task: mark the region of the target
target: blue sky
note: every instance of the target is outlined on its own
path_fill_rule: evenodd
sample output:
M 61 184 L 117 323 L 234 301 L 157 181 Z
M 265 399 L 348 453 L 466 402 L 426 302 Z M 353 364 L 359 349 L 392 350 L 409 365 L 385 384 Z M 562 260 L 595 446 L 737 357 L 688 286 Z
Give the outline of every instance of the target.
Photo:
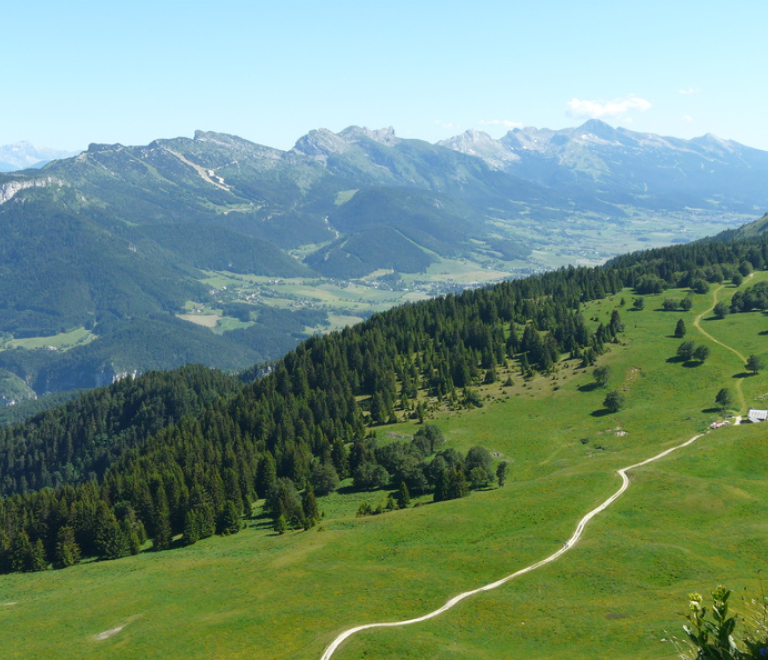
M 338 131 L 352 124 L 376 128 L 392 125 L 399 136 L 436 141 L 474 127 L 498 138 L 514 126 L 564 128 L 597 116 L 615 126 L 688 138 L 708 133 L 768 150 L 768 50 L 765 33 L 768 5 L 764 0 L 699 1 L 484 1 L 319 0 L 307 1 L 85 0 L 0 0 L 0 38 L 5 62 L 0 89 L 0 145 L 27 139 L 38 145 L 76 150 L 92 142 L 145 144 L 154 139 L 193 135 L 195 128 L 229 133 L 285 150 L 310 129 L 323 127 Z

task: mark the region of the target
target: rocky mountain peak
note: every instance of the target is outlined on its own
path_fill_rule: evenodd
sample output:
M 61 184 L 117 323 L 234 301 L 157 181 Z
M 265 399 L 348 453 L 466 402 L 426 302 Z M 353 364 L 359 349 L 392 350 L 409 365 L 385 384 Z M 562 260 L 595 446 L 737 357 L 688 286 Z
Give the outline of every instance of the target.
M 116 151 L 124 149 L 123 145 L 119 143 L 112 144 L 98 143 L 90 143 L 87 150 L 90 153 L 94 153 L 112 151 Z
M 495 141 L 488 133 L 473 129 L 469 129 L 459 135 L 440 142 L 440 144 L 449 143 L 457 144 L 461 143 L 467 145 L 482 143 L 487 143 Z
M 612 141 L 616 140 L 617 134 L 617 130 L 602 120 L 596 119 L 590 119 L 576 129 L 577 132 L 590 134 L 602 139 Z
M 318 160 L 325 161 L 329 155 L 340 153 L 344 153 L 352 148 L 351 144 L 338 135 L 327 129 L 321 128 L 311 131 L 296 142 L 292 151 L 300 153 Z
M 487 133 L 473 129 L 469 129 L 460 135 L 438 142 L 439 145 L 473 156 L 481 157 L 487 164 L 497 169 L 503 169 L 508 162 L 519 160 L 518 156 L 500 141 L 493 138 Z
M 708 133 L 700 137 L 693 139 L 690 141 L 705 149 L 730 152 L 734 151 L 740 147 L 741 145 L 732 141 L 722 139 L 711 133 Z
M 515 150 L 520 149 L 536 151 L 540 150 L 546 147 L 553 138 L 557 136 L 559 132 L 544 128 L 540 129 L 533 127 L 527 127 L 523 128 L 515 128 L 502 137 L 499 141 L 507 148 Z
M 369 139 L 390 146 L 396 144 L 399 140 L 396 135 L 393 126 L 372 130 L 366 127 L 350 126 L 339 133 L 338 136 L 342 138 L 346 141 L 352 143 L 364 138 Z
M 206 142 L 228 147 L 233 147 L 242 145 L 244 143 L 251 144 L 246 140 L 237 136 L 224 133 L 209 131 L 196 130 L 194 134 L 194 141 L 199 142 Z

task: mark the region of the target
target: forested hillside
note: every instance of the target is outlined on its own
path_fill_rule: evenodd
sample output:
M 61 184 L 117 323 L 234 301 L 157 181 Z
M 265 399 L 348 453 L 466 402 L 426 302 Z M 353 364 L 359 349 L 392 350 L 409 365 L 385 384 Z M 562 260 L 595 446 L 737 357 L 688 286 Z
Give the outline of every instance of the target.
M 239 391 L 242 385 L 239 381 L 213 369 L 193 365 L 169 372 L 150 372 L 136 379 L 128 378 L 105 388 L 93 390 L 60 408 L 39 414 L 16 426 L 0 428 L 0 472 L 3 476 L 0 494 L 5 495 L 77 483 L 100 478 L 106 469 L 124 452 L 165 427 L 178 422 L 184 417 L 199 414 L 216 399 Z
M 701 290 L 748 267 L 762 269 L 768 259 L 768 241 L 764 237 L 740 242 L 711 241 L 627 255 L 602 268 L 568 268 L 538 276 L 392 309 L 354 327 L 307 340 L 277 363 L 273 372 L 241 390 L 230 381 L 196 369 L 113 386 L 4 432 L 0 481 L 7 496 L 0 504 L 2 570 L 39 570 L 52 563 L 63 567 L 79 555 L 111 558 L 138 551 L 145 534 L 157 549 L 167 548 L 178 533 L 190 543 L 205 535 L 238 531 L 240 514 L 250 514 L 253 501 L 265 496 L 279 514 L 278 492 L 310 492 L 314 473 L 333 470 L 339 477 L 356 476 L 362 463 L 385 468 L 384 483 L 399 486 L 395 478 L 409 481 L 416 488 L 432 488 L 445 479 L 428 472 L 426 463 L 410 461 L 406 471 L 393 458 L 386 472 L 384 455 L 369 444 L 366 428 L 405 416 L 419 417 L 426 405 L 477 405 L 473 385 L 494 380 L 497 366 L 513 360 L 524 374 L 534 369 L 545 373 L 566 356 L 591 364 L 609 342 L 617 341 L 625 324 L 617 310 L 607 324 L 592 325 L 580 314 L 580 305 L 632 287 L 638 295 L 680 286 Z M 134 399 L 143 401 L 138 418 L 131 416 Z M 53 489 L 33 490 L 49 484 Z

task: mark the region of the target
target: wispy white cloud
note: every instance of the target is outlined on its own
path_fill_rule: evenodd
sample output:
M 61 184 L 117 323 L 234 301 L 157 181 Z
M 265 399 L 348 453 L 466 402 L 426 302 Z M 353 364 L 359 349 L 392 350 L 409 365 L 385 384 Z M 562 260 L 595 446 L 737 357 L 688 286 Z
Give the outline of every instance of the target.
M 508 129 L 519 128 L 523 127 L 523 123 L 504 119 L 494 119 L 490 120 L 480 120 L 478 123 L 485 126 L 501 126 Z
M 701 89 L 694 87 L 690 87 L 688 88 L 683 88 L 678 90 L 678 93 L 682 95 L 692 95 L 700 93 Z
M 693 122 L 693 119 L 691 115 L 683 115 L 682 118 L 683 121 L 689 123 Z
M 653 106 L 648 101 L 631 94 L 623 98 L 609 101 L 601 100 L 581 100 L 574 98 L 566 104 L 566 113 L 572 118 L 592 118 L 596 119 L 607 118 L 623 118 L 631 111 L 645 112 Z
M 440 120 L 436 120 L 433 122 L 446 130 L 460 130 L 460 126 L 451 122 L 448 122 Z

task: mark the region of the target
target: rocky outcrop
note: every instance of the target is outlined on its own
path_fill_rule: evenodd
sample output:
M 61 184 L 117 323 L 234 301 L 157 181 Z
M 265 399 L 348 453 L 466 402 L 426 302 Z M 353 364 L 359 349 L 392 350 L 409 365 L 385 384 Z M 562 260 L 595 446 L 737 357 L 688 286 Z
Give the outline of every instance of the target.
M 520 157 L 499 140 L 495 140 L 488 133 L 471 129 L 458 136 L 438 142 L 438 144 L 466 154 L 481 158 L 488 164 L 496 169 L 504 170 L 509 163 L 519 161 Z
M 356 144 L 367 139 L 389 146 L 395 146 L 400 140 L 396 136 L 393 128 L 389 127 L 373 130 L 363 127 L 351 126 L 336 134 L 325 128 L 313 130 L 298 140 L 290 153 L 308 156 L 319 162 L 325 163 L 330 156 L 336 154 L 343 154 L 355 148 Z
M 0 185 L 0 204 L 4 204 L 11 199 L 22 190 L 35 187 L 45 187 L 51 185 L 64 185 L 61 181 L 51 177 L 44 177 L 35 179 L 15 180 L 9 181 Z
M 316 160 L 324 162 L 330 155 L 344 153 L 351 148 L 350 144 L 342 138 L 329 130 L 321 128 L 316 130 L 311 131 L 297 141 L 292 151 L 297 152 L 310 157 Z

